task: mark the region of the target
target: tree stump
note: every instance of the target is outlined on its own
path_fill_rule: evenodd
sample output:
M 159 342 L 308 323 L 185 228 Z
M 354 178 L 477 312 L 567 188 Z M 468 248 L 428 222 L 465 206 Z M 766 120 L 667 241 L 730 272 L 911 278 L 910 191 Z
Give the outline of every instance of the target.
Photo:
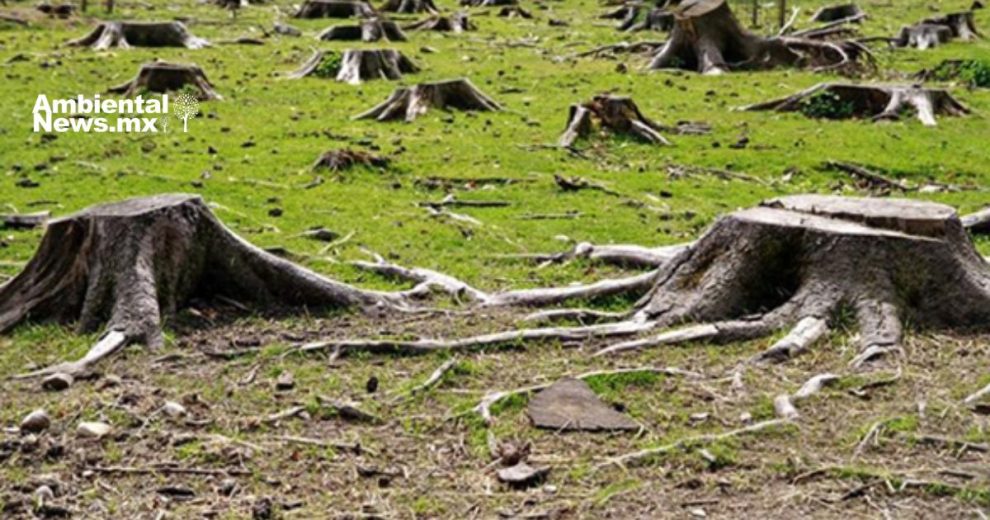
M 410 14 L 415 13 L 420 13 L 439 14 L 439 10 L 432 0 L 385 0 L 387 1 L 380 7 L 378 11 Z
M 825 42 L 803 38 L 784 37 L 764 38 L 746 31 L 737 21 L 725 0 L 673 0 L 667 5 L 674 17 L 675 23 L 666 45 L 658 52 L 649 65 L 650 69 L 678 68 L 697 71 L 706 74 L 719 74 L 733 70 L 767 69 L 782 66 L 812 67 L 822 69 L 854 68 L 862 56 L 869 56 L 869 51 L 861 44 L 854 42 Z
M 433 16 L 412 24 L 405 27 L 406 30 L 419 31 L 425 31 L 448 32 L 458 33 L 476 30 L 476 26 L 470 21 L 467 13 L 458 12 L 448 16 Z
M 409 87 L 398 88 L 382 103 L 354 117 L 354 119 L 374 119 L 380 121 L 400 119 L 410 122 L 427 112 L 431 108 L 443 109 L 454 108 L 465 111 L 497 111 L 502 109 L 495 101 L 479 90 L 468 79 L 455 79 L 432 83 L 424 83 Z
M 990 318 L 990 268 L 971 243 L 952 207 L 921 201 L 802 195 L 781 198 L 722 217 L 693 245 L 673 259 L 639 309 L 641 319 L 655 320 L 660 327 L 686 323 L 705 323 L 653 338 L 610 347 L 607 352 L 692 340 L 723 342 L 758 338 L 797 323 L 793 333 L 776 344 L 767 354 L 778 360 L 792 355 L 794 345 L 805 347 L 828 332 L 827 322 L 843 308 L 853 310 L 859 324 L 862 354 L 853 362 L 857 363 L 899 347 L 905 320 L 918 327 L 944 329 L 987 328 Z
M 963 41 L 970 41 L 980 38 L 981 34 L 975 26 L 974 15 L 973 11 L 964 11 L 926 19 L 915 25 L 903 27 L 896 37 L 889 39 L 890 43 L 897 47 L 913 47 L 923 51 L 955 39 L 959 39 Z
M 22 272 L 0 288 L 0 333 L 26 321 L 76 321 L 81 331 L 95 331 L 105 324 L 106 334 L 92 351 L 80 361 L 51 368 L 51 372 L 77 373 L 128 343 L 140 343 L 154 347 L 162 344 L 162 325 L 193 297 L 221 297 L 265 311 L 287 306 L 370 309 L 389 303 L 382 293 L 367 292 L 333 281 L 257 248 L 234 234 L 215 218 L 203 200 L 194 195 L 172 194 L 141 198 L 87 208 L 81 212 L 50 222 L 38 250 Z
M 641 21 L 640 19 L 643 9 L 642 4 L 632 3 L 620 7 L 613 11 L 604 14 L 599 18 L 620 20 L 616 30 L 627 32 L 632 32 L 649 30 L 654 31 L 669 31 L 674 26 L 674 16 L 664 8 L 654 8 L 649 10 Z
M 378 18 L 363 19 L 359 26 L 333 26 L 320 33 L 316 38 L 327 41 L 354 41 L 373 42 L 382 40 L 389 41 L 407 41 L 406 36 L 395 22 Z
M 498 11 L 497 16 L 504 18 L 512 18 L 533 19 L 533 14 L 517 5 L 504 6 Z
M 183 47 L 191 49 L 199 49 L 211 45 L 207 40 L 193 36 L 182 22 L 142 22 L 120 21 L 100 23 L 92 32 L 85 36 L 67 43 L 71 46 L 87 46 L 97 50 L 103 50 L 114 47 L 124 48 L 137 47 Z
M 142 65 L 136 77 L 118 86 L 110 88 L 108 92 L 122 94 L 128 97 L 133 97 L 144 91 L 163 93 L 178 91 L 187 86 L 194 88 L 197 92 L 197 97 L 202 101 L 222 98 L 215 90 L 199 66 L 192 64 L 181 64 L 156 61 Z
M 384 79 L 391 80 L 398 80 L 405 74 L 415 73 L 420 70 L 415 64 L 399 51 L 391 49 L 359 49 L 357 50 L 345 50 L 342 56 L 333 51 L 318 51 L 298 70 L 287 76 L 292 79 L 297 79 L 315 74 L 327 76 L 333 75 L 336 81 L 357 85 L 366 80 Z M 331 53 L 334 59 L 328 68 L 325 63 Z
M 866 15 L 857 5 L 853 3 L 821 7 L 811 17 L 812 22 L 826 23 L 837 22 L 844 20 L 859 20 Z
M 365 152 L 346 149 L 327 151 L 320 156 L 314 164 L 312 169 L 326 169 L 337 172 L 349 169 L 360 165 L 377 168 L 387 168 L 389 164 L 389 159 Z
M 914 112 L 925 126 L 936 126 L 935 115 L 962 116 L 971 112 L 945 90 L 923 88 L 911 86 L 878 86 L 823 83 L 788 97 L 748 106 L 743 110 L 771 110 L 781 112 L 800 112 L 809 117 L 830 119 L 869 118 L 875 120 L 898 120 L 905 111 Z
M 52 4 L 44 3 L 36 6 L 36 9 L 40 12 L 49 16 L 64 19 L 70 18 L 75 12 L 76 7 L 72 4 Z
M 367 18 L 377 16 L 375 11 L 367 2 L 356 0 L 306 0 L 305 2 L 294 15 L 295 18 L 315 19 L 318 18 Z
M 571 105 L 566 129 L 559 141 L 561 147 L 571 147 L 578 138 L 585 137 L 592 132 L 596 125 L 615 133 L 626 134 L 653 144 L 664 145 L 671 143 L 659 133 L 660 126 L 643 115 L 631 98 L 606 95 L 600 95 L 594 97 L 589 103 Z

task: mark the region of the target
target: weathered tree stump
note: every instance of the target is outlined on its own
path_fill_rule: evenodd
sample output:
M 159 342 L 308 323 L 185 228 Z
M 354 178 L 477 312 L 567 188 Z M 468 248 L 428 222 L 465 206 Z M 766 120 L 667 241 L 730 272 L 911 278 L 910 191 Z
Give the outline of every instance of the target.
M 594 97 L 589 103 L 571 105 L 566 129 L 559 141 L 561 147 L 571 147 L 578 138 L 586 136 L 591 133 L 596 125 L 615 133 L 626 134 L 653 144 L 664 145 L 671 143 L 659 133 L 660 126 L 643 115 L 631 98 L 606 95 L 600 95 Z
M 498 11 L 497 16 L 504 18 L 512 18 L 533 19 L 533 14 L 517 5 L 504 6 Z
M 653 8 L 646 12 L 645 16 L 640 20 L 643 10 L 642 4 L 636 3 L 627 4 L 600 17 L 604 19 L 615 19 L 620 20 L 616 30 L 627 32 L 644 31 L 668 31 L 674 27 L 674 15 L 664 8 Z
M 452 108 L 467 111 L 497 111 L 502 109 L 495 101 L 479 90 L 468 79 L 455 79 L 433 83 L 424 83 L 409 87 L 398 88 L 382 103 L 354 117 L 354 119 L 375 119 L 379 121 L 402 119 L 409 122 L 424 114 L 431 108 L 443 109 Z
M 347 149 L 339 149 L 326 152 L 320 156 L 314 164 L 312 169 L 326 169 L 337 172 L 349 169 L 358 166 L 365 166 L 377 168 L 387 168 L 389 164 L 389 159 L 365 152 Z
M 971 112 L 945 90 L 923 88 L 911 86 L 878 86 L 823 83 L 788 97 L 748 106 L 743 110 L 771 110 L 781 112 L 801 112 L 807 116 L 829 119 L 868 118 L 875 120 L 898 120 L 905 111 L 914 112 L 925 126 L 935 126 L 935 115 L 963 116 Z
M 990 313 L 990 268 L 974 247 L 952 207 L 920 201 L 804 195 L 782 198 L 720 218 L 695 244 L 675 258 L 639 308 L 640 318 L 665 326 L 705 322 L 652 338 L 627 342 L 606 349 L 603 353 L 692 340 L 723 342 L 759 338 L 796 323 L 794 331 L 765 352 L 764 359 L 780 361 L 805 349 L 828 332 L 827 322 L 843 307 L 854 311 L 859 323 L 862 352 L 854 365 L 899 347 L 905 320 L 920 328 L 956 329 L 976 327 L 986 330 Z
M 869 57 L 869 51 L 861 44 L 854 42 L 825 42 L 803 38 L 786 37 L 764 38 L 746 31 L 736 19 L 725 0 L 673 0 L 667 7 L 673 14 L 675 22 L 668 41 L 650 63 L 650 69 L 678 68 L 697 71 L 706 74 L 719 74 L 733 70 L 767 69 L 782 66 L 811 67 L 821 69 L 855 68 L 862 57 Z
M 407 41 L 406 36 L 395 22 L 378 18 L 363 19 L 359 26 L 333 26 L 320 33 L 316 38 L 326 41 L 361 41 L 365 42 L 386 41 Z
M 420 13 L 439 14 L 439 10 L 432 0 L 387 0 L 384 4 L 379 7 L 379 11 L 386 12 L 405 13 L 409 14 L 414 13 Z
M 298 70 L 286 76 L 292 79 L 297 79 L 315 74 L 328 76 L 332 75 L 338 81 L 357 85 L 363 81 L 379 79 L 398 80 L 405 74 L 415 73 L 420 70 L 415 64 L 399 51 L 391 49 L 359 49 L 357 50 L 345 50 L 342 56 L 332 51 L 318 51 Z M 328 53 L 332 53 L 334 59 L 329 71 L 324 63 L 328 60 Z M 331 69 L 336 65 L 336 73 Z
M 358 0 L 306 0 L 293 17 L 300 18 L 312 19 L 319 18 L 367 18 L 376 16 L 376 12 L 368 3 Z
M 461 0 L 460 5 L 474 7 L 490 7 L 514 5 L 518 5 L 518 0 Z
M 261 250 L 234 234 L 215 218 L 201 198 L 192 195 L 174 194 L 132 199 L 116 203 L 91 207 L 73 215 L 50 221 L 37 253 L 18 276 L 0 288 L 0 332 L 7 331 L 19 323 L 44 321 L 77 322 L 81 331 L 95 331 L 105 324 L 105 336 L 82 360 L 53 367 L 45 372 L 76 373 L 131 342 L 154 346 L 162 345 L 162 325 L 193 297 L 222 297 L 259 310 L 273 310 L 287 306 L 370 309 L 391 303 L 382 293 L 364 291 L 331 280 Z
M 103 50 L 114 47 L 124 48 L 137 47 L 183 47 L 191 49 L 199 49 L 210 45 L 207 40 L 193 36 L 182 22 L 141 22 L 121 21 L 119 22 L 102 22 L 87 36 L 66 43 L 71 46 L 88 46 L 94 49 Z
M 122 94 L 128 97 L 132 97 L 144 91 L 163 93 L 177 91 L 187 86 L 194 88 L 199 99 L 204 100 L 223 99 L 215 90 L 200 67 L 193 64 L 181 64 L 156 61 L 142 65 L 136 77 L 118 86 L 110 88 L 108 92 Z
M 819 9 L 812 15 L 811 20 L 813 22 L 827 23 L 832 22 L 837 22 L 845 20 L 859 20 L 865 17 L 865 13 L 861 10 L 857 4 L 851 3 L 823 7 Z
M 75 12 L 75 5 L 66 3 L 67 4 L 54 4 L 44 3 L 36 6 L 36 9 L 40 12 L 52 17 L 56 17 L 62 19 L 66 19 L 72 16 Z
M 470 21 L 467 13 L 458 12 L 447 16 L 433 16 L 412 24 L 405 27 L 406 30 L 417 31 L 425 31 L 448 32 L 458 33 L 476 30 L 476 26 Z
M 982 36 L 975 25 L 974 14 L 971 10 L 966 12 L 951 13 L 943 16 L 926 19 L 916 25 L 903 27 L 897 37 L 888 40 L 896 47 L 914 47 L 921 50 L 931 48 L 955 39 L 966 41 L 978 39 Z

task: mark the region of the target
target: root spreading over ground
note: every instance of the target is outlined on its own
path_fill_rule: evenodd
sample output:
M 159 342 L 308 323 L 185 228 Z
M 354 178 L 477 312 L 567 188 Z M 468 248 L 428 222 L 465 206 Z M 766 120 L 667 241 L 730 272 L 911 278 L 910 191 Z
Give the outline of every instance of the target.
M 150 22 L 115 21 L 101 23 L 87 36 L 66 43 L 71 46 L 86 46 L 98 50 L 103 50 L 116 47 L 122 48 L 139 47 L 183 47 L 191 49 L 197 49 L 209 46 L 209 42 L 204 39 L 193 36 L 183 23 L 175 21 L 171 22 Z
M 312 75 L 324 77 L 330 76 L 341 82 L 357 85 L 364 81 L 381 79 L 392 80 L 402 79 L 403 74 L 417 73 L 420 69 L 400 51 L 392 49 L 347 49 L 342 56 L 332 51 L 316 51 L 301 68 L 287 75 L 288 78 L 297 79 Z
M 453 108 L 466 111 L 497 111 L 501 108 L 496 102 L 479 90 L 468 79 L 455 79 L 433 83 L 423 83 L 410 87 L 404 87 L 397 89 L 382 103 L 361 114 L 357 115 L 354 119 L 375 119 L 379 121 L 402 119 L 409 122 L 426 113 L 430 108 L 443 109 Z
M 338 40 L 343 41 L 361 41 L 365 42 L 388 41 L 407 41 L 406 36 L 395 22 L 375 17 L 362 20 L 359 25 L 333 26 L 320 33 L 317 38 L 321 40 L 330 41 Z
M 136 77 L 118 86 L 110 88 L 109 92 L 122 94 L 131 97 L 146 92 L 155 92 L 162 93 L 179 91 L 185 88 L 192 88 L 200 100 L 222 99 L 199 66 L 192 64 L 182 64 L 157 61 L 142 65 Z

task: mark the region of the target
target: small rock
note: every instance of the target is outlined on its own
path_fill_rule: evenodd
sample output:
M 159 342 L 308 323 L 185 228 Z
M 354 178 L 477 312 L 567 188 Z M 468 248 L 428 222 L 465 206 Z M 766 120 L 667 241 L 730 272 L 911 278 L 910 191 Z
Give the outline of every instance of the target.
M 44 390 L 51 391 L 61 391 L 70 387 L 74 383 L 74 378 L 69 374 L 58 372 L 60 373 L 55 373 L 48 376 L 43 380 L 41 385 Z
M 275 389 L 278 391 L 287 391 L 292 390 L 295 386 L 294 377 L 292 373 L 288 371 L 283 371 L 278 377 L 275 384 Z
M 543 467 L 535 468 L 523 462 L 514 466 L 500 469 L 497 474 L 499 480 L 514 487 L 526 488 L 541 482 L 550 471 L 550 467 Z
M 375 393 L 377 390 L 379 385 L 379 381 L 377 377 L 371 376 L 366 383 L 366 391 L 369 393 Z
M 255 520 L 266 520 L 274 518 L 274 504 L 271 498 L 267 497 L 263 497 L 254 503 L 252 510 L 252 518 Z
M 228 478 L 222 481 L 217 489 L 219 494 L 226 496 L 231 496 L 236 490 L 237 486 L 237 482 L 233 479 Z
M 34 492 L 35 497 L 42 503 L 52 500 L 55 496 L 53 491 L 50 487 L 46 485 L 42 485 L 37 488 Z
M 38 447 L 39 443 L 38 437 L 33 434 L 27 434 L 21 439 L 20 450 L 24 453 L 31 453 L 35 451 Z
M 39 409 L 32 412 L 25 417 L 20 424 L 20 428 L 22 432 L 37 433 L 45 430 L 50 426 L 51 422 L 49 415 L 43 409 Z
M 168 401 L 163 405 L 162 410 L 165 415 L 172 418 L 178 418 L 184 416 L 187 412 L 186 408 L 182 405 L 176 402 L 172 401 Z
M 105 423 L 99 422 L 81 422 L 77 428 L 77 434 L 81 437 L 98 439 L 103 437 L 111 431 L 111 426 Z

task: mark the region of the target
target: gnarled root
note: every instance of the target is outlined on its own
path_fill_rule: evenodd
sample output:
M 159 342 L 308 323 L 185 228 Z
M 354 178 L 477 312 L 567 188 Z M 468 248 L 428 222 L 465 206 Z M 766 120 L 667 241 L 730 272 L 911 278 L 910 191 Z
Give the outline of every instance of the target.
M 406 26 L 403 29 L 413 31 L 425 31 L 448 32 L 458 33 L 476 30 L 476 27 L 470 20 L 467 14 L 459 12 L 446 16 L 433 16 Z
M 742 110 L 772 110 L 780 112 L 799 111 L 812 117 L 823 117 L 837 119 L 855 117 L 870 118 L 874 120 L 898 120 L 905 109 L 915 112 L 925 126 L 936 126 L 935 115 L 963 116 L 970 113 L 969 109 L 956 100 L 947 90 L 929 89 L 911 86 L 877 86 L 823 83 L 788 97 L 743 107 Z
M 244 241 L 221 224 L 199 197 L 190 195 L 160 195 L 93 207 L 50 222 L 36 254 L 20 274 L 0 288 L 0 333 L 24 321 L 76 321 L 82 331 L 94 331 L 102 326 L 107 332 L 81 361 L 40 371 L 34 375 L 59 371 L 79 371 L 131 342 L 155 347 L 162 344 L 162 322 L 171 318 L 194 296 L 219 297 L 250 304 L 259 309 L 273 309 L 285 306 L 305 306 L 333 308 L 387 309 L 401 304 L 399 299 L 388 294 L 361 290 L 326 278 L 266 252 Z
M 182 22 L 146 22 L 116 21 L 101 23 L 89 34 L 81 38 L 67 42 L 69 46 L 87 46 L 97 50 L 103 50 L 115 47 L 123 48 L 138 47 L 183 47 L 191 49 L 199 49 L 211 45 L 207 40 L 193 36 Z
M 579 105 L 571 105 L 569 113 L 567 127 L 559 142 L 561 147 L 571 147 L 578 138 L 587 136 L 597 124 L 614 132 L 631 135 L 652 144 L 667 145 L 671 143 L 659 133 L 660 126 L 643 115 L 635 103 L 631 98 L 606 95 L 597 95 L 589 102 Z
M 321 155 L 313 165 L 313 169 L 327 169 L 334 172 L 339 172 L 360 165 L 377 168 L 387 168 L 389 164 L 389 158 L 374 155 L 366 152 L 347 149 L 339 149 L 326 152 Z
M 156 61 L 142 65 L 137 76 L 133 79 L 121 85 L 110 88 L 109 92 L 122 94 L 128 97 L 132 97 L 144 91 L 164 93 L 177 91 L 189 86 L 195 90 L 199 99 L 204 100 L 223 99 L 215 90 L 200 67 L 192 64 L 179 64 Z
M 379 7 L 380 11 L 386 12 L 405 13 L 409 14 L 414 13 L 423 13 L 438 14 L 439 10 L 432 0 L 386 0 L 386 2 Z
M 383 121 L 402 119 L 409 122 L 424 114 L 431 108 L 445 109 L 452 108 L 468 111 L 497 111 L 501 109 L 499 105 L 476 87 L 467 79 L 456 79 L 432 83 L 424 83 L 409 87 L 398 88 L 382 103 L 357 116 L 353 119 L 372 119 Z
M 382 40 L 387 41 L 406 41 L 407 37 L 395 22 L 378 18 L 370 18 L 361 21 L 359 26 L 333 26 L 323 31 L 318 35 L 316 39 L 327 41 L 353 41 L 374 42 Z

